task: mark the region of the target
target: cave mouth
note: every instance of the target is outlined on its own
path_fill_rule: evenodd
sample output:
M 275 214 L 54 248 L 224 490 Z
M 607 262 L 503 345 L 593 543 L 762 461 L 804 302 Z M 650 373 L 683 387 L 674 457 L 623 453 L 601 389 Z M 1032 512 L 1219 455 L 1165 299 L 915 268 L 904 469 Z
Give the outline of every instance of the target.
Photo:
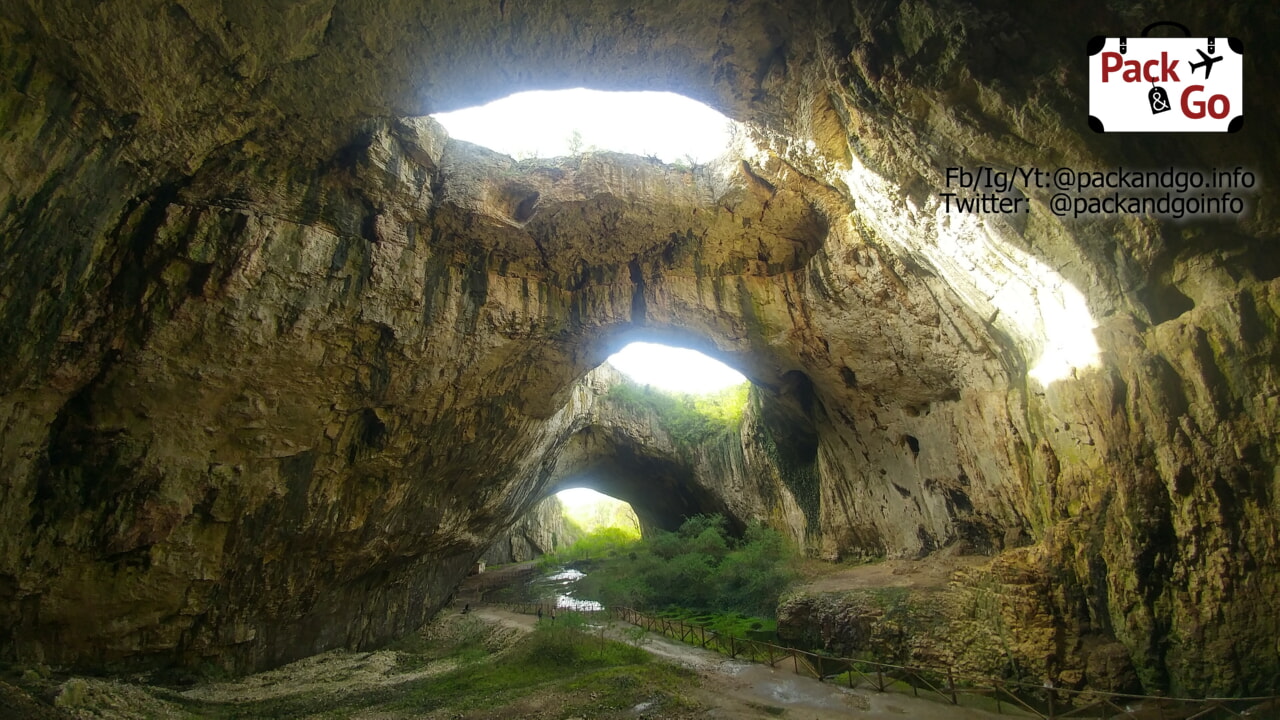
M 748 380 L 741 373 L 724 363 L 696 350 L 657 343 L 636 341 L 630 343 L 608 357 L 608 364 L 639 385 L 648 385 L 662 390 L 697 395 L 710 394 L 746 384 Z
M 456 139 L 480 145 L 518 159 L 569 156 L 600 150 L 655 157 L 667 163 L 692 165 L 711 162 L 727 153 L 738 135 L 736 123 L 703 103 L 668 91 L 615 92 L 578 88 L 559 90 L 542 90 L 519 92 L 483 105 L 431 115 Z
M 642 535 L 642 524 L 630 503 L 585 486 L 576 486 L 560 490 L 555 497 L 559 500 L 565 519 L 570 526 L 585 533 L 591 533 L 600 530 L 616 530 L 619 535 L 638 538 Z

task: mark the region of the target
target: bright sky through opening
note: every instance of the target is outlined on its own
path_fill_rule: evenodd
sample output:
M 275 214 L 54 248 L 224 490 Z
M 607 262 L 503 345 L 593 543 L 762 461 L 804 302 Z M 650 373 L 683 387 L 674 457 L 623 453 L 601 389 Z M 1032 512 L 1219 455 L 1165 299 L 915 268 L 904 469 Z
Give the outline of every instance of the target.
M 481 106 L 431 116 L 443 125 L 452 137 L 481 145 L 516 158 L 566 156 L 594 149 L 655 156 L 670 164 L 678 161 L 709 162 L 729 149 L 732 122 L 718 112 L 697 101 L 669 92 L 606 92 L 579 88 L 566 90 L 521 92 Z M 580 132 L 580 147 L 570 147 L 574 130 Z
M 574 488 L 559 492 L 557 496 L 563 506 L 565 518 L 587 532 L 608 528 L 617 528 L 637 537 L 640 533 L 640 522 L 633 509 L 628 503 L 586 488 Z
M 696 394 L 713 392 L 746 382 L 746 378 L 737 371 L 718 361 L 696 351 L 650 343 L 633 342 L 607 359 L 610 364 L 639 384 L 652 386 L 666 390 Z
M 591 506 L 603 502 L 619 502 L 608 496 L 587 488 L 572 488 L 556 493 L 560 501 L 567 509 L 576 509 Z

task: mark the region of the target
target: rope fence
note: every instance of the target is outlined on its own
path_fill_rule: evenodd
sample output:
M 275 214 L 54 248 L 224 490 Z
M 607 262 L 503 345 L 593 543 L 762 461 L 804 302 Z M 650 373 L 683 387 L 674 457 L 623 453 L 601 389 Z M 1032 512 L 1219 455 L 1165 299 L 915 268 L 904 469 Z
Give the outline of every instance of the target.
M 789 668 L 796 674 L 853 688 L 865 687 L 880 692 L 906 692 L 932 700 L 1048 720 L 1063 718 L 1096 718 L 1144 720 L 1211 720 L 1221 718 L 1280 718 L 1280 695 L 1231 698 L 1184 698 L 1063 689 L 1010 680 L 972 677 L 955 673 L 953 668 L 899 665 L 868 660 L 837 657 L 718 632 L 677 620 L 649 615 L 630 608 L 618 607 L 599 610 L 560 609 L 561 614 L 577 613 L 588 618 L 601 615 L 634 625 L 668 638 L 747 661 Z M 550 616 L 550 603 L 501 604 L 515 613 Z

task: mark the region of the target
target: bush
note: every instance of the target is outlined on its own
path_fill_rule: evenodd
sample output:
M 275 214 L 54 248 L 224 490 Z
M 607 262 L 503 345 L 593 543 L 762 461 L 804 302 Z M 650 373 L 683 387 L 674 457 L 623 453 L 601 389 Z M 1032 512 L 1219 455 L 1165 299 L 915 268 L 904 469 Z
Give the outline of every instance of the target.
M 590 560 L 598 560 L 612 558 L 626 554 L 634 543 L 640 539 L 638 532 L 630 528 L 612 527 L 605 527 L 594 530 L 579 538 L 569 547 L 561 551 L 544 556 L 539 560 L 541 567 L 546 568 Z
M 575 667 L 638 664 L 648 662 L 649 656 L 632 646 L 595 637 L 590 633 L 587 619 L 583 614 L 569 611 L 561 613 L 554 622 L 546 617 L 538 623 L 522 654 L 517 656 L 516 662 L 531 662 L 562 667 Z
M 628 551 L 597 567 L 579 582 L 580 595 L 598 598 L 606 604 L 650 609 L 677 606 L 697 610 L 719 611 L 730 610 L 770 617 L 774 616 L 779 598 L 795 577 L 791 561 L 794 556 L 781 534 L 762 525 L 752 524 L 741 539 L 728 536 L 724 519 L 717 516 L 702 516 L 689 519 L 676 533 L 658 532 L 629 546 Z

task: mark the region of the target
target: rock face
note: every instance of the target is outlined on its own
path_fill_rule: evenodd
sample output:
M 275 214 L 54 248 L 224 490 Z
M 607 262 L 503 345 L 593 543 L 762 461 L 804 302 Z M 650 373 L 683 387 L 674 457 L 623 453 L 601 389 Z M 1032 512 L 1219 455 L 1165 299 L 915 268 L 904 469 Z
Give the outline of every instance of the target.
M 1128 650 L 1111 635 L 1085 623 L 1062 621 L 1071 611 L 1077 589 L 1056 580 L 1045 548 L 1038 546 L 1005 551 L 986 564 L 963 563 L 942 583 L 912 583 L 911 566 L 893 568 L 903 576 L 887 578 L 877 586 L 828 591 L 801 590 L 784 599 L 778 610 L 779 636 L 798 646 L 820 648 L 842 657 L 871 656 L 879 661 L 928 668 L 951 669 L 959 679 L 1007 678 L 1036 684 L 1053 677 L 1056 687 L 1083 688 L 1125 693 L 1142 692 Z
M 918 555 L 955 541 L 991 554 L 1030 543 L 1049 586 L 1064 589 L 1031 615 L 1120 645 L 1146 689 L 1219 693 L 1267 688 L 1280 666 L 1280 565 L 1277 455 L 1280 280 L 1274 178 L 1280 176 L 1275 97 L 1251 90 L 1248 127 L 1236 136 L 1093 136 L 1082 121 L 1087 96 L 1081 47 L 1095 33 L 1122 35 L 1167 15 L 1199 30 L 1244 38 L 1248 89 L 1277 68 L 1266 4 L 1193 10 L 1146 4 L 1147 16 L 998 2 L 791 6 L 768 3 L 517 3 L 156 1 L 96 4 L 18 0 L 0 6 L 0 636 L 6 657 L 91 667 L 210 662 L 247 670 L 340 645 L 370 646 L 422 623 L 493 540 L 568 477 L 591 471 L 656 524 L 693 509 L 722 508 L 739 519 L 766 518 L 819 556 Z M 523 163 L 454 141 L 421 116 L 538 85 L 685 91 L 754 126 L 762 151 L 691 171 L 609 153 Z M 1171 222 L 1142 217 L 1059 219 L 1047 211 L 1049 192 L 1028 187 L 1029 215 L 980 219 L 939 209 L 946 167 L 1168 166 L 1250 168 L 1262 181 L 1244 220 Z M 635 336 L 673 340 L 726 358 L 754 381 L 753 409 L 736 435 L 687 448 L 642 414 L 602 402 L 594 366 Z M 1067 685 L 1077 679 L 1077 647 L 1055 649 L 1042 674 Z
M 575 538 L 565 519 L 563 506 L 555 496 L 544 500 L 523 516 L 503 535 L 499 537 L 481 557 L 489 566 L 530 561 L 571 545 Z

